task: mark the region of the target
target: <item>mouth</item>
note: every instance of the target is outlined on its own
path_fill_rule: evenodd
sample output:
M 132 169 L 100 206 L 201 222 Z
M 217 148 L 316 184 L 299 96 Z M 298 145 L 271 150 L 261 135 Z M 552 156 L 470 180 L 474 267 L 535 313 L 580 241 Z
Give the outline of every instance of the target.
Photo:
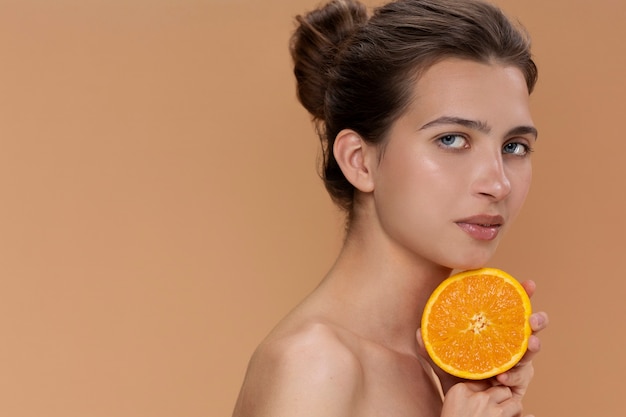
M 478 215 L 463 219 L 455 222 L 459 227 L 471 237 L 476 240 L 485 241 L 490 241 L 495 239 L 498 235 L 504 223 L 503 217 L 498 215 L 494 216 L 490 215 Z

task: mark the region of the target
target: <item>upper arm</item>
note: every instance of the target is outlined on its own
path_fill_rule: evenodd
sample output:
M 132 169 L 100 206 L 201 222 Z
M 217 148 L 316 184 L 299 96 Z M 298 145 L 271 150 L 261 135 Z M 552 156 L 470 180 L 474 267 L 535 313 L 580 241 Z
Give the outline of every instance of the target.
M 234 414 L 235 417 L 270 417 L 349 416 L 353 414 L 354 398 L 362 378 L 360 364 L 353 352 L 348 349 L 327 326 L 316 324 L 305 330 L 283 339 L 268 342 L 259 347 L 251 361 Z

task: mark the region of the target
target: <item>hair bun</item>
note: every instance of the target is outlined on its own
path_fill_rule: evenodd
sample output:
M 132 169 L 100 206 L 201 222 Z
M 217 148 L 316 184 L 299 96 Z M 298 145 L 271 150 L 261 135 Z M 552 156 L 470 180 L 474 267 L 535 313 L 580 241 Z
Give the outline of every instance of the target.
M 332 67 L 342 42 L 354 32 L 356 27 L 366 22 L 368 18 L 366 6 L 355 0 L 333 0 L 325 5 L 304 15 L 296 17 L 298 26 L 291 39 L 290 50 L 294 65 L 294 72 L 297 83 L 297 98 L 316 120 L 324 120 L 324 101 L 329 79 L 329 72 Z

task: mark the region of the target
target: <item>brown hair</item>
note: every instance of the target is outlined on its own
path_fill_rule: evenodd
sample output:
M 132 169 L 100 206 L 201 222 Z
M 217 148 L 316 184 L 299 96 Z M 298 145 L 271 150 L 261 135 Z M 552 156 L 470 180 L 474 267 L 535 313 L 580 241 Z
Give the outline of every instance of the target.
M 345 178 L 333 155 L 333 146 L 336 135 L 344 128 L 355 130 L 365 141 L 381 144 L 393 122 L 403 113 L 411 98 L 412 84 L 421 73 L 440 60 L 452 57 L 468 59 L 481 62 L 497 62 L 519 68 L 525 76 L 529 93 L 533 90 L 537 77 L 537 69 L 530 54 L 530 41 L 525 31 L 511 22 L 497 7 L 479 0 L 397 0 L 376 9 L 370 19 L 364 5 L 356 0 L 333 0 L 325 5 L 303 16 L 297 16 L 298 26 L 292 37 L 290 47 L 297 84 L 297 94 L 300 101 L 313 117 L 322 144 L 323 156 L 321 175 L 328 191 L 335 202 L 351 214 L 353 206 L 354 188 Z

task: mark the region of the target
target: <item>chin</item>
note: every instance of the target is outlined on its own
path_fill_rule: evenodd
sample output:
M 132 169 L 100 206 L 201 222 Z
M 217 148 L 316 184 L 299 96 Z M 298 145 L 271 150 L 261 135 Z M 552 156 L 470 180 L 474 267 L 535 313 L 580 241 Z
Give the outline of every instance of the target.
M 483 262 L 481 263 L 472 263 L 458 264 L 451 269 L 455 270 L 460 271 L 465 271 L 479 269 L 487 266 L 487 262 Z
M 472 253 L 462 257 L 458 257 L 450 262 L 446 266 L 452 269 L 461 271 L 477 269 L 485 267 L 490 261 L 494 253 L 493 249 L 488 251 L 481 251 Z

